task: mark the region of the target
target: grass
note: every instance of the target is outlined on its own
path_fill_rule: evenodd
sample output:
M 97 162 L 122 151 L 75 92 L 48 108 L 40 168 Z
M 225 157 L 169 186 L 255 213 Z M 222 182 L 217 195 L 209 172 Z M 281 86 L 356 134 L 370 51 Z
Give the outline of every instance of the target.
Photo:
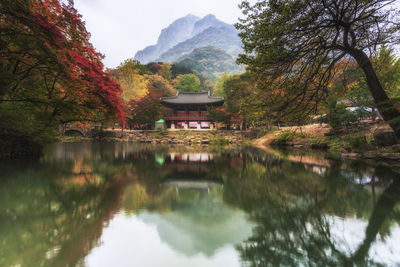
M 214 137 L 210 139 L 210 144 L 217 145 L 225 145 L 229 144 L 229 141 L 223 137 Z
M 299 133 L 294 131 L 282 131 L 276 135 L 276 140 L 279 142 L 285 142 L 292 141 L 297 138 L 303 138 L 307 137 L 307 135 L 303 133 Z
M 358 133 L 354 133 L 343 135 L 340 137 L 335 137 L 330 139 L 329 146 L 329 151 L 333 153 L 338 153 L 361 150 L 367 146 L 375 146 L 375 142 L 373 138 L 369 136 L 366 136 L 365 133 L 361 132 L 356 132 Z

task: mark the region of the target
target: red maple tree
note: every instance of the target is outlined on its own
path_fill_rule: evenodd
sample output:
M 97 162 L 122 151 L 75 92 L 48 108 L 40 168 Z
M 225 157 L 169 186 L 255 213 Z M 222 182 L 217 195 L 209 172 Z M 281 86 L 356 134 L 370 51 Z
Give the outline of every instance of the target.
M 103 56 L 95 50 L 89 40 L 90 36 L 86 29 L 81 16 L 73 6 L 73 1 L 63 4 L 56 0 L 2 0 L 0 4 L 0 29 L 2 33 L 0 40 L 0 69 L 2 76 L 7 77 L 0 92 L 0 102 L 23 102 L 35 104 L 38 112 L 51 120 L 59 122 L 80 121 L 90 120 L 100 113 L 113 117 L 123 122 L 125 121 L 124 108 L 120 97 L 121 87 L 106 73 L 102 62 Z

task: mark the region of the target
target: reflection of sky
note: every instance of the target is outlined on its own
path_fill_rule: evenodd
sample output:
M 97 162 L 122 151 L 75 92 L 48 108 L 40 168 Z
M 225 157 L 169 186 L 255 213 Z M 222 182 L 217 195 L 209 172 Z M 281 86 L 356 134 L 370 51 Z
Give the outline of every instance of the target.
M 208 257 L 201 253 L 191 256 L 187 256 L 173 249 L 166 243 L 162 241 L 158 232 L 157 226 L 144 222 L 135 216 L 127 216 L 121 213 L 115 216 L 114 218 L 104 230 L 101 240 L 100 246 L 92 250 L 91 254 L 86 258 L 85 262 L 87 266 L 108 266 L 117 266 L 121 267 L 128 266 L 148 267 L 159 266 L 168 266 L 181 267 L 179 266 L 201 267 L 205 266 L 216 267 L 227 266 L 231 267 L 240 266 L 239 256 L 235 249 L 232 245 L 228 245 L 217 250 L 213 256 Z
M 369 221 L 365 221 L 353 218 L 328 217 L 332 238 L 335 242 L 338 250 L 345 252 L 347 256 L 352 256 L 349 254 L 355 252 L 365 239 L 365 231 Z M 370 258 L 374 261 L 382 264 L 386 266 L 397 266 L 400 261 L 400 247 L 398 243 L 400 242 L 400 227 L 398 225 L 391 227 L 391 235 L 382 240 L 378 234 L 377 240 L 373 243 L 369 251 Z
M 208 221 L 199 219 L 198 216 L 188 216 L 179 212 L 172 212 L 165 214 L 154 214 L 144 213 L 138 217 L 145 222 L 156 226 L 161 240 L 177 251 L 188 256 L 200 253 L 210 256 L 214 255 L 219 249 L 226 246 L 240 244 L 250 236 L 252 228 L 250 224 L 246 221 L 244 213 L 232 210 L 232 213 L 228 215 L 226 211 L 223 213 L 227 216 L 221 222 L 221 218 L 217 219 L 217 222 L 213 222 L 211 217 Z

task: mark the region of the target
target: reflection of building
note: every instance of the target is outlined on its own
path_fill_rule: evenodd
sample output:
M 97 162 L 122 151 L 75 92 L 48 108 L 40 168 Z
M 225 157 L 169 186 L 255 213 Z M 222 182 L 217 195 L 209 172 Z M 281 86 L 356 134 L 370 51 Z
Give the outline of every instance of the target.
M 207 108 L 222 106 L 224 102 L 224 98 L 218 98 L 210 96 L 209 92 L 190 93 L 186 92 L 178 92 L 176 96 L 172 97 L 166 97 L 162 98 L 162 104 L 169 108 L 169 114 L 163 118 L 166 122 L 167 128 L 176 129 L 214 129 L 214 124 L 208 115 Z
M 170 156 L 171 162 L 208 162 L 212 161 L 213 157 L 212 154 L 204 153 L 181 153 L 177 154 L 173 153 L 170 153 Z
M 223 186 L 223 179 L 215 175 L 215 173 L 210 170 L 210 166 L 212 165 L 213 155 L 206 153 L 177 153 L 171 152 L 164 162 L 164 168 L 169 170 L 167 175 L 163 176 L 162 186 L 172 186 L 178 189 L 197 189 L 202 190 L 217 186 Z

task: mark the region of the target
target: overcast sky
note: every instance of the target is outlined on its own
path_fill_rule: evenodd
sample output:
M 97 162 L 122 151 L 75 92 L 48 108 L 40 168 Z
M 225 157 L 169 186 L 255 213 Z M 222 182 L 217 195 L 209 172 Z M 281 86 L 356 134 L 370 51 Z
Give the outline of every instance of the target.
M 241 14 L 241 10 L 237 7 L 241 0 L 75 0 L 75 6 L 83 17 L 87 28 L 91 35 L 91 41 L 96 49 L 106 56 L 104 62 L 107 67 L 116 67 L 119 63 L 128 58 L 134 57 L 135 53 L 140 50 L 149 45 L 155 44 L 162 29 L 166 27 L 175 20 L 188 14 L 192 14 L 197 16 L 202 17 L 208 14 L 214 14 L 219 19 L 225 22 L 233 24 Z

